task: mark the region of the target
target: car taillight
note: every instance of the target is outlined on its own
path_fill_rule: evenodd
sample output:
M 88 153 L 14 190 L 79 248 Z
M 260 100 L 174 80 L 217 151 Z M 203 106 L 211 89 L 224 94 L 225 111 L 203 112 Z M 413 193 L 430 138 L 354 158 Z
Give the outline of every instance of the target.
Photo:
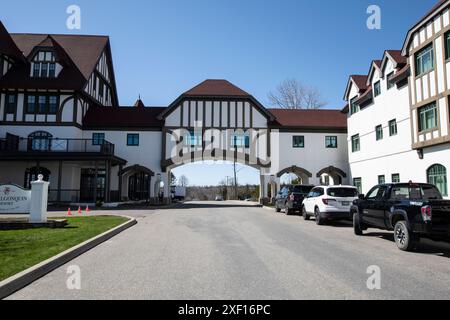
M 332 199 L 322 199 L 322 202 L 326 205 L 328 205 L 332 202 L 336 202 L 336 200 Z
M 290 201 L 295 201 L 295 197 L 292 193 L 290 196 Z
M 431 206 L 424 206 L 421 208 L 421 212 L 422 216 L 424 222 L 431 221 L 432 221 L 432 210 Z

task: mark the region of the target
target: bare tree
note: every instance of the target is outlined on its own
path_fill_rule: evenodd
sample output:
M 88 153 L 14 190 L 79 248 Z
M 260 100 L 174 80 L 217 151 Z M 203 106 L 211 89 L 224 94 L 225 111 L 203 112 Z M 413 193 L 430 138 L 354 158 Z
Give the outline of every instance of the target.
M 188 178 L 184 175 L 183 175 L 178 178 L 178 182 L 179 186 L 186 187 L 190 184 L 189 183 Z
M 268 97 L 272 105 L 280 108 L 289 109 L 319 109 L 326 105 L 319 90 L 314 87 L 305 85 L 296 79 L 292 78 L 284 80 L 277 88 L 275 92 L 269 92 Z

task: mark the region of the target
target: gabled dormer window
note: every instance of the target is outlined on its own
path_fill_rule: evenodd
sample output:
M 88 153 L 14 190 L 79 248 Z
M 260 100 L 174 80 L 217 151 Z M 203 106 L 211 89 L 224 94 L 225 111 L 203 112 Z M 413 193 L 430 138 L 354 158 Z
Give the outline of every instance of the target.
M 380 81 L 377 81 L 374 85 L 374 90 L 373 88 L 374 94 L 373 92 L 374 96 L 375 97 L 376 97 L 380 95 L 381 93 L 381 86 Z
M 387 86 L 387 90 L 389 90 L 395 86 L 395 83 L 389 79 L 394 75 L 394 71 L 393 71 L 387 75 L 386 78 Z
M 32 77 L 48 78 L 54 78 L 56 75 L 56 63 L 54 53 L 49 51 L 38 51 L 34 57 L 32 62 L 33 68 Z
M 358 104 L 356 104 L 357 97 L 356 97 L 350 100 L 350 113 L 353 114 L 354 114 L 360 111 L 360 108 Z

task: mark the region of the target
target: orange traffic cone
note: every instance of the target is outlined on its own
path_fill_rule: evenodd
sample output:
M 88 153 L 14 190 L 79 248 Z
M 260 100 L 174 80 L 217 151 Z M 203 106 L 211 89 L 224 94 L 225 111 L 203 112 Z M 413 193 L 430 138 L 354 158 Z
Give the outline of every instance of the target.
M 82 213 L 80 205 L 78 208 L 78 214 L 81 215 Z
M 86 214 L 89 214 L 90 212 L 89 206 L 86 206 L 86 211 L 85 209 Z
M 71 209 L 69 206 L 67 214 L 68 216 L 72 216 Z

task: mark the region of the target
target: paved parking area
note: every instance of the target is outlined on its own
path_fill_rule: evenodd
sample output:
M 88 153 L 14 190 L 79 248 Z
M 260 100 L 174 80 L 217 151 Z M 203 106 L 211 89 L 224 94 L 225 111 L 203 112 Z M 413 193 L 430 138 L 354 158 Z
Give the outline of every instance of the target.
M 193 202 L 170 209 L 152 210 L 129 210 L 119 213 L 138 217 L 138 224 L 58 269 L 13 295 L 9 299 L 394 299 L 450 299 L 450 245 L 423 241 L 414 253 L 401 252 L 396 247 L 391 233 L 377 230 L 369 230 L 365 237 L 354 237 L 350 223 L 341 223 L 330 226 L 316 226 L 314 221 L 305 221 L 299 216 L 289 216 L 245 203 L 231 202 Z M 66 285 L 68 265 L 78 265 L 81 270 L 81 290 L 69 290 Z M 381 268 L 381 290 L 369 290 L 366 284 L 368 277 L 367 268 L 373 264 Z

